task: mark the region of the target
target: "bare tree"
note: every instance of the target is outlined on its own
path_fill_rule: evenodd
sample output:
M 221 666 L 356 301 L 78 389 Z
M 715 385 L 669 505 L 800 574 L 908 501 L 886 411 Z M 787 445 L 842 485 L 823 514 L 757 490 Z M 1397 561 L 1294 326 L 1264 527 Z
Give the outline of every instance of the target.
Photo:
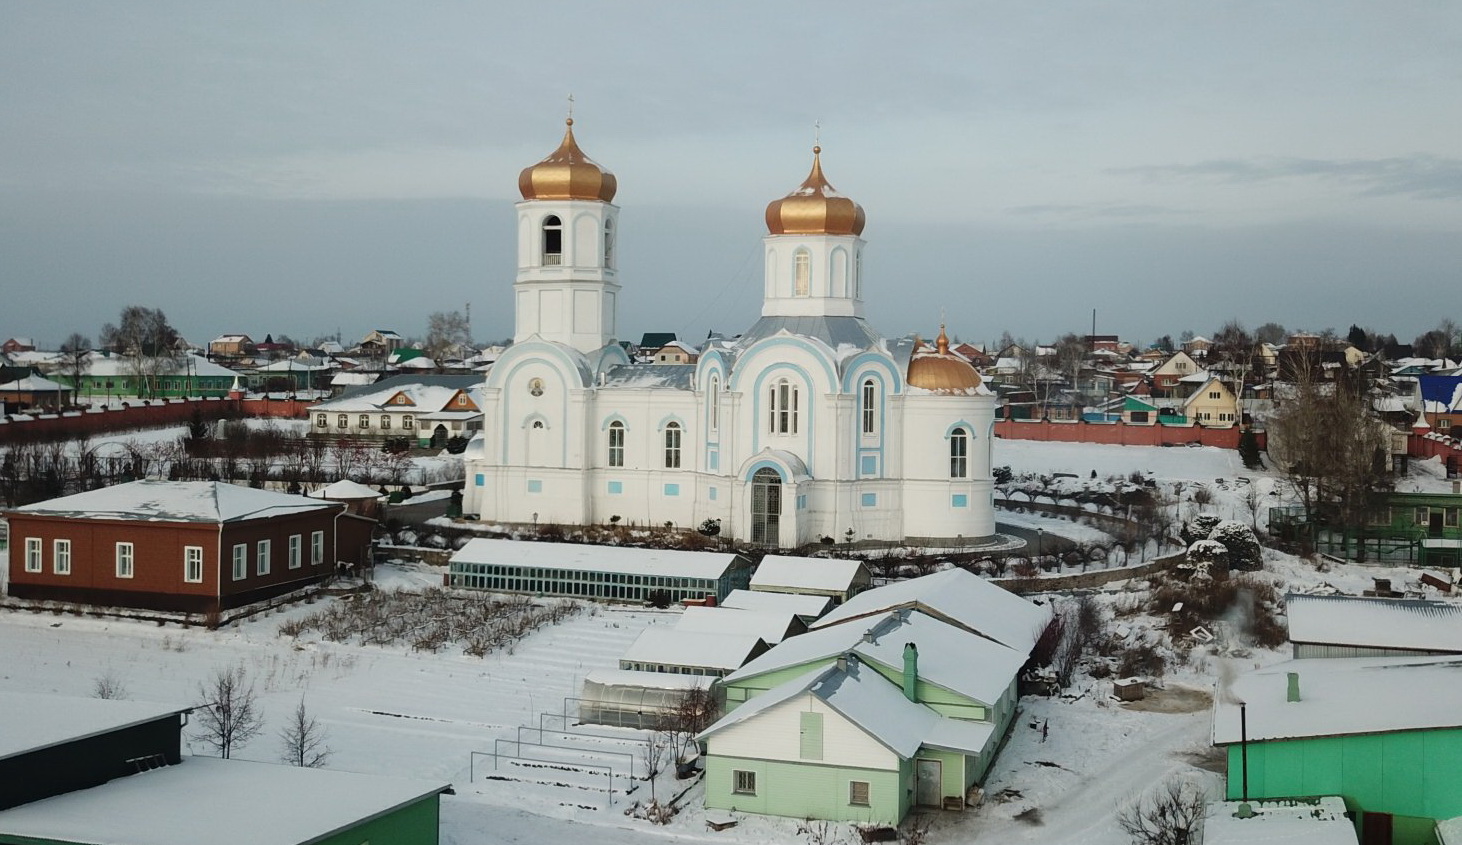
M 688 757 L 696 736 L 710 726 L 718 716 L 714 695 L 707 688 L 693 688 L 685 691 L 676 703 L 675 708 L 662 719 L 661 727 L 668 735 L 671 741 L 671 752 L 678 764 Z
M 129 698 L 129 692 L 125 684 L 110 668 L 102 675 L 93 680 L 92 696 L 99 699 L 116 700 Z
M 139 381 L 138 388 L 139 396 L 151 396 L 156 393 L 158 376 L 174 372 L 178 358 L 176 346 L 179 336 L 162 310 L 132 305 L 122 309 L 119 325 L 107 324 L 103 327 L 100 339 L 103 346 L 122 356 Z
M 652 802 L 656 802 L 656 778 L 662 771 L 667 755 L 671 748 L 672 741 L 669 733 L 661 730 L 652 730 L 647 735 L 644 742 L 640 747 L 640 757 L 646 772 L 646 778 L 650 785 Z
M 1117 819 L 1119 826 L 1139 845 L 1186 845 L 1194 839 L 1195 828 L 1204 816 L 1205 795 L 1194 783 L 1180 777 L 1172 777 L 1118 812 Z
M 461 312 L 453 310 L 448 312 L 434 312 L 429 317 L 425 349 L 428 355 L 440 362 L 441 358 L 460 353 L 466 347 L 472 344 L 470 325 L 466 317 Z
M 76 389 L 76 394 L 78 401 L 83 377 L 90 367 L 91 339 L 78 332 L 72 332 L 60 346 L 61 360 L 60 373 L 70 379 L 72 387 Z
M 303 696 L 286 725 L 280 732 L 280 738 L 284 747 L 281 760 L 291 765 L 312 768 L 324 766 L 331 754 L 331 750 L 326 744 L 326 734 L 324 729 L 313 716 L 309 714 Z
M 217 750 L 222 758 L 228 759 L 235 748 L 244 746 L 263 730 L 263 717 L 258 705 L 254 684 L 243 665 L 217 668 L 209 679 L 198 686 L 200 702 L 194 712 L 198 729 L 195 738 L 208 744 Z
M 1282 325 L 1274 322 L 1266 322 L 1255 330 L 1254 336 L 1256 343 L 1267 343 L 1273 345 L 1283 343 L 1287 336 L 1287 331 Z

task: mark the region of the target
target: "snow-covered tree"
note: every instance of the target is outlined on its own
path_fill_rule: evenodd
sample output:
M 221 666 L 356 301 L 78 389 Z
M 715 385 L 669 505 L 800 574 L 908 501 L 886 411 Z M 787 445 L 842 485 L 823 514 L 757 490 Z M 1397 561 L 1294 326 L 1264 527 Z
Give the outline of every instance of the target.
M 1208 539 L 1223 545 L 1227 552 L 1228 566 L 1233 569 L 1246 570 L 1257 570 L 1263 567 L 1262 549 L 1252 529 L 1243 523 L 1233 520 L 1225 520 L 1217 525 L 1209 535 Z
M 1223 521 L 1217 514 L 1204 512 L 1196 515 L 1180 529 L 1180 537 L 1186 545 L 1191 545 L 1200 540 L 1207 539 L 1213 530 Z
M 1215 571 L 1225 571 L 1229 566 L 1229 551 L 1222 543 L 1214 540 L 1202 539 L 1191 544 L 1187 551 L 1187 561 L 1200 569 L 1209 569 Z

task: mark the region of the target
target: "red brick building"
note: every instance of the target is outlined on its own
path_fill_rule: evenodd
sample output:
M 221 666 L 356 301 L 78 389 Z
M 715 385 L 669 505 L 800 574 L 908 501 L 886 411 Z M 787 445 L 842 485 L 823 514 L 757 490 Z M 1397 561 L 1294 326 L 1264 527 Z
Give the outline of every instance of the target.
M 367 564 L 373 520 L 345 512 L 345 504 L 215 482 L 139 481 L 37 503 L 9 511 L 9 595 L 21 598 L 192 612 L 232 608 L 288 592 L 335 573 L 337 563 Z

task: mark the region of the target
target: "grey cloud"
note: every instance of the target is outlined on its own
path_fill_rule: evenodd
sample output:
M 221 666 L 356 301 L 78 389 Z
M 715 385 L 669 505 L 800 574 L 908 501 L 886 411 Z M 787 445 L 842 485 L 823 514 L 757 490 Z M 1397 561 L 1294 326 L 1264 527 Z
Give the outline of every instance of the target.
M 1136 176 L 1150 182 L 1205 181 L 1233 184 L 1258 184 L 1290 179 L 1312 179 L 1355 187 L 1362 196 L 1411 196 L 1424 199 L 1447 200 L 1462 199 L 1462 159 L 1423 154 L 1387 158 L 1330 160 L 1307 158 L 1275 157 L 1244 160 L 1236 159 L 1219 159 L 1184 165 L 1162 165 L 1114 169 L 1108 172 L 1118 175 Z

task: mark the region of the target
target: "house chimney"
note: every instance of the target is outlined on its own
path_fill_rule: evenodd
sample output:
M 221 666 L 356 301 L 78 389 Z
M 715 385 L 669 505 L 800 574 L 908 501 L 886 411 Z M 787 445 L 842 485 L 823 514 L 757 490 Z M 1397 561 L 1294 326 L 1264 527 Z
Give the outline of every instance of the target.
M 1300 677 L 1298 672 L 1291 672 L 1287 674 L 1287 702 L 1297 702 L 1301 701 L 1300 688 Z
M 907 642 L 903 655 L 904 660 L 903 675 L 903 691 L 906 698 L 912 702 L 916 702 L 916 686 L 918 675 L 918 654 L 916 644 Z

